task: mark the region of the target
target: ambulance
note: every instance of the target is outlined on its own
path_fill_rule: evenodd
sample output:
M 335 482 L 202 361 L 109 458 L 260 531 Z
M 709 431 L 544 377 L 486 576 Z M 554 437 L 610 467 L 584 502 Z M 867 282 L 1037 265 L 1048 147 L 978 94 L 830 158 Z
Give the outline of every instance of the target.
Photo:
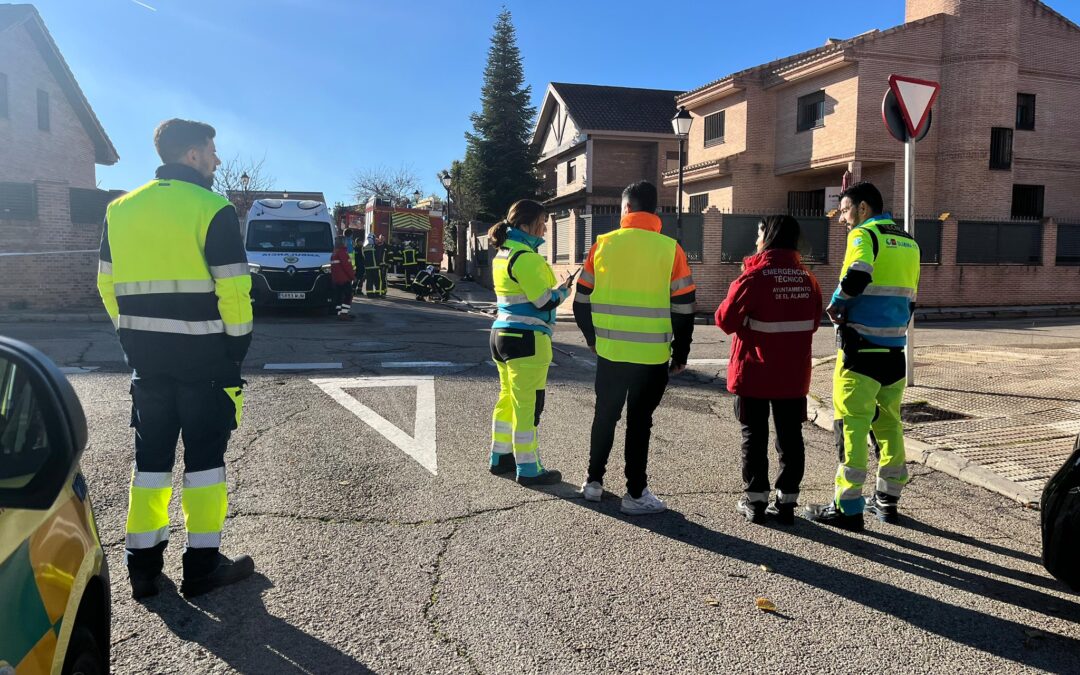
M 326 205 L 315 200 L 258 199 L 252 205 L 245 219 L 243 235 L 252 282 L 252 303 L 259 307 L 294 307 L 335 309 L 330 270 L 336 230 Z

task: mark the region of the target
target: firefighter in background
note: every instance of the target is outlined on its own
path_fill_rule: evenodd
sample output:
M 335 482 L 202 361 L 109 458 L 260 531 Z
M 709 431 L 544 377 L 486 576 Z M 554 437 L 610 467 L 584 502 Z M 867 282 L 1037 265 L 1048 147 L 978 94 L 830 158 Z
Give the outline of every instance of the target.
M 434 270 L 434 266 L 427 266 L 419 271 L 413 279 L 410 288 L 416 295 L 416 301 L 425 301 L 432 289 L 432 277 Z
M 352 254 L 355 272 L 354 295 L 358 295 L 362 293 L 365 274 L 365 266 L 363 256 L 364 237 L 362 235 L 362 230 L 361 233 L 357 235 L 353 241 L 352 248 Z
M 389 254 L 384 235 L 378 235 L 375 246 L 376 256 L 379 271 L 378 282 L 378 286 L 376 294 L 380 297 L 385 297 L 387 294 L 387 273 L 389 265 Z
M 402 262 L 401 243 L 390 241 L 387 246 L 388 274 L 391 273 L 397 275 L 401 274 Z
M 418 272 L 410 287 L 416 295 L 417 301 L 423 301 L 431 297 L 441 302 L 447 302 L 450 298 L 450 292 L 456 286 L 452 280 L 438 272 L 433 265 L 429 265 Z
M 381 274 L 381 265 L 380 250 L 384 253 L 384 249 L 379 248 L 374 234 L 368 234 L 367 241 L 362 251 L 363 262 L 365 273 L 365 295 L 369 298 L 379 297 L 382 286 L 380 285 Z
M 405 287 L 408 288 L 411 286 L 411 280 L 417 273 L 418 268 L 417 259 L 417 252 L 415 244 L 412 240 L 407 240 L 402 250 L 403 268 L 405 279 Z

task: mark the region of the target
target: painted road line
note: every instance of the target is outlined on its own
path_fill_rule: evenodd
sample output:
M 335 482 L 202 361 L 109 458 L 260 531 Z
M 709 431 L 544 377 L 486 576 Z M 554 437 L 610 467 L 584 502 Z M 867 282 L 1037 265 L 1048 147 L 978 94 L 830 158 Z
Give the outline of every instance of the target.
M 264 370 L 323 370 L 342 369 L 342 363 L 337 362 L 335 363 L 268 363 L 264 365 Z
M 100 367 L 76 367 L 63 367 L 59 368 L 60 372 L 65 375 L 72 374 L 83 374 L 92 372 L 98 370 Z
M 484 363 L 489 366 L 493 367 L 497 367 L 496 363 L 492 360 L 488 360 L 484 362 Z M 548 365 L 551 367 L 559 367 L 559 363 L 553 361 Z
M 416 461 L 433 475 L 437 475 L 436 407 L 434 375 L 409 377 L 381 376 L 350 378 L 334 378 L 312 379 L 313 383 L 340 404 L 378 432 Z M 402 387 L 416 389 L 416 411 L 411 435 L 402 430 L 348 393 L 346 389 Z
M 451 362 L 447 361 L 390 361 L 381 363 L 381 368 L 414 368 L 437 367 L 441 368 L 450 367 L 471 367 L 472 364 Z
M 725 358 L 723 359 L 688 359 L 687 366 L 725 366 L 729 364 L 729 359 Z

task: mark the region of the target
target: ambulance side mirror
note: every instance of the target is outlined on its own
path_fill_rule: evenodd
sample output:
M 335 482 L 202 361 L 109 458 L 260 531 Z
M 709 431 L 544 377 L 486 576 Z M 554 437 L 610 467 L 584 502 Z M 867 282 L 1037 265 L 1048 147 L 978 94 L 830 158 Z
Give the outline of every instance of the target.
M 67 379 L 48 357 L 27 344 L 0 336 L 0 508 L 47 509 L 52 505 L 63 487 L 71 478 L 86 445 L 88 436 L 85 416 L 79 400 Z

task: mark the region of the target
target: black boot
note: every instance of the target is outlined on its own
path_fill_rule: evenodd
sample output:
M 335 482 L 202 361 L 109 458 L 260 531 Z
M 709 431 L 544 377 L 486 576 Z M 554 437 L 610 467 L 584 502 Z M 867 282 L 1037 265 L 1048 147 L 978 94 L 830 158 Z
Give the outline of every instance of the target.
M 850 531 L 863 531 L 863 517 L 861 513 L 848 515 L 839 510 L 834 503 L 824 505 L 815 505 L 806 508 L 806 517 L 813 521 Z
M 890 524 L 897 524 L 899 521 L 898 508 L 897 508 L 899 497 L 891 496 L 881 492 L 876 492 L 874 498 L 867 507 L 867 511 L 875 516 L 881 521 Z
M 764 524 L 766 519 L 766 510 L 767 506 L 766 502 L 750 501 L 749 497 L 743 496 L 737 503 L 736 508 L 737 512 L 743 515 L 747 521 L 756 524 Z
M 777 520 L 778 524 L 787 526 L 794 525 L 796 503 L 783 503 L 775 501 L 768 505 L 765 512 L 769 516 L 773 517 Z
M 557 470 L 544 470 L 538 476 L 529 477 L 518 475 L 516 478 L 518 484 L 524 486 L 553 485 L 561 482 L 561 472 Z
M 512 453 L 507 453 L 505 454 L 499 454 L 497 464 L 493 464 L 489 465 L 489 470 L 492 475 L 500 475 L 512 472 L 516 470 L 516 463 Z
M 132 590 L 132 598 L 137 601 L 158 595 L 159 591 L 157 581 L 161 574 L 149 574 L 137 572 L 133 573 L 129 572 L 129 578 Z
M 251 556 L 243 555 L 230 559 L 219 552 L 216 565 L 208 572 L 190 577 L 186 570 L 179 591 L 186 597 L 192 597 L 204 594 L 215 589 L 235 583 L 250 576 L 254 571 L 254 564 Z

